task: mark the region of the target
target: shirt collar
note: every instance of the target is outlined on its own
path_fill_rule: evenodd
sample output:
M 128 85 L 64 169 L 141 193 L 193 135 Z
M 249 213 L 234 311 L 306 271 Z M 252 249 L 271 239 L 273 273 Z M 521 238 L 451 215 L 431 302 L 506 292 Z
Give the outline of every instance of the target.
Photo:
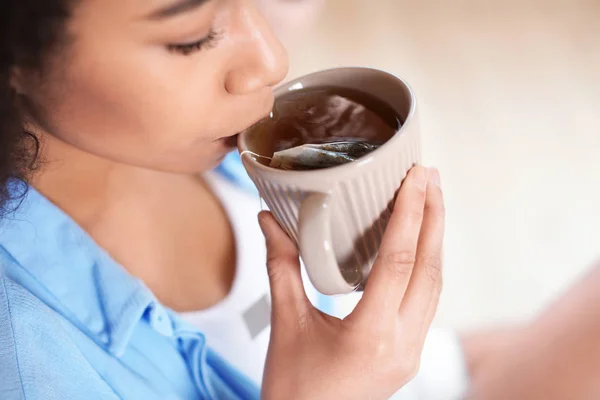
M 123 354 L 133 331 L 147 309 L 153 307 L 157 301 L 148 288 L 139 280 L 132 276 L 93 241 L 91 237 L 69 217 L 31 186 L 26 196 L 15 212 L 6 217 L 0 226 L 0 246 L 4 248 L 17 263 L 12 273 L 21 277 L 20 283 L 60 314 L 82 329 L 93 339 L 117 356 Z

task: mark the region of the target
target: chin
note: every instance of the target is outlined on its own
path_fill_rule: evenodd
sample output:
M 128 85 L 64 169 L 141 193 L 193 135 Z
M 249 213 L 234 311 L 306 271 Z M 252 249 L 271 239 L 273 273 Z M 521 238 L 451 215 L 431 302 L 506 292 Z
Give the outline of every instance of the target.
M 181 157 L 177 160 L 170 160 L 168 161 L 146 166 L 147 168 L 167 173 L 183 175 L 195 175 L 210 171 L 216 168 L 223 160 L 228 153 L 216 156 L 208 156 L 205 154 L 195 157 L 185 158 L 187 157 Z
M 228 151 L 214 158 L 209 159 L 205 158 L 203 159 L 201 164 L 197 163 L 189 168 L 188 171 L 193 174 L 197 174 L 207 172 L 213 170 L 219 166 L 223 161 L 229 153 L 230 154 L 233 150 Z
M 173 151 L 163 155 L 159 158 L 154 158 L 155 161 L 153 167 L 167 172 L 179 174 L 187 174 L 191 175 L 206 172 L 214 169 L 222 162 L 227 155 L 236 150 L 235 135 L 234 136 L 221 139 L 211 142 L 204 141 L 190 144 L 186 150 L 180 148 L 179 151 Z

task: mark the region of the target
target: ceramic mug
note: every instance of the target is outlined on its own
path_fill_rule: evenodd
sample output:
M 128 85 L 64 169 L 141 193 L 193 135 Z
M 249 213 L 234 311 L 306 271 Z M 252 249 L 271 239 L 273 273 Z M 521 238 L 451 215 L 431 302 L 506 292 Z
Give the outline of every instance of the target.
M 396 193 L 411 167 L 420 163 L 420 135 L 415 113 L 415 97 L 409 86 L 400 78 L 376 69 L 352 67 L 333 69 L 317 72 L 294 80 L 274 90 L 276 99 L 290 91 L 321 87 L 344 89 L 364 93 L 391 107 L 400 119 L 401 125 L 392 137 L 375 151 L 351 163 L 324 169 L 305 171 L 289 171 L 269 167 L 262 157 L 273 157 L 276 135 L 261 131 L 260 124 L 242 133 L 238 140 L 244 166 L 270 210 L 280 224 L 297 245 L 310 280 L 317 290 L 326 295 L 349 293 L 364 285 L 376 256 L 391 213 Z

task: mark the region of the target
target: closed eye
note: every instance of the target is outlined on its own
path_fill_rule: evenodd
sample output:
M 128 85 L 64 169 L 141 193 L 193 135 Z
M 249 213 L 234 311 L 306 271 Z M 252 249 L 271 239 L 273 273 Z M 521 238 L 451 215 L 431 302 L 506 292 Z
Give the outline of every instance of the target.
M 167 46 L 167 49 L 172 52 L 177 53 L 184 55 L 189 55 L 195 52 L 205 49 L 213 47 L 217 43 L 221 36 L 216 30 L 211 28 L 207 36 L 195 42 L 190 43 L 178 44 L 171 44 Z

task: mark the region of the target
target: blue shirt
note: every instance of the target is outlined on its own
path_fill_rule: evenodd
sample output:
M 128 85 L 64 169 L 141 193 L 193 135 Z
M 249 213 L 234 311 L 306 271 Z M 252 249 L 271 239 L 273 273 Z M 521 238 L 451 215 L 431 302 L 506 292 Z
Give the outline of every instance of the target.
M 160 304 L 144 283 L 130 275 L 106 253 L 71 219 L 31 187 L 23 203 L 16 212 L 0 222 L 0 400 L 25 399 L 31 400 L 104 399 L 162 399 L 259 399 L 259 389 L 207 347 L 203 335 Z

